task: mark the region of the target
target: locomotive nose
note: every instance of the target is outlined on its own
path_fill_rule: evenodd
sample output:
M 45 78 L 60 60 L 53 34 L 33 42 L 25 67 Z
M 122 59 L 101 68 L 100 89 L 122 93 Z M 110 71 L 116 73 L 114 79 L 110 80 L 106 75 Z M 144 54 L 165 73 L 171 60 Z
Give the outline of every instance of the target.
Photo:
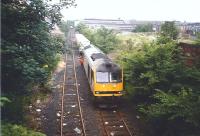
M 112 89 L 116 89 L 117 87 L 117 85 L 116 84 L 112 84 Z

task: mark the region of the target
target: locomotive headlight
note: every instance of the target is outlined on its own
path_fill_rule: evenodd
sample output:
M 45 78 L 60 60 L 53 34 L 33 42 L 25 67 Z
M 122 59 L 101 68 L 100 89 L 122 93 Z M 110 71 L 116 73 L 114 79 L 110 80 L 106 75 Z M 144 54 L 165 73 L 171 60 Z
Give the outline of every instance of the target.
M 101 93 L 97 91 L 94 93 L 98 94 Z
M 123 91 L 119 91 L 118 94 L 124 94 L 124 92 Z

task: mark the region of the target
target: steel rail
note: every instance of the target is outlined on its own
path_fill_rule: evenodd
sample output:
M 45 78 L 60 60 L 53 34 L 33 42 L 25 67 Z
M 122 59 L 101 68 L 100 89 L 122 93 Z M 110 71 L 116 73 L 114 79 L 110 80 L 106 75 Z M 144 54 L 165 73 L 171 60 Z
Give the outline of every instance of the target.
M 104 120 L 102 112 L 100 111 L 101 118 L 103 126 L 104 131 L 105 131 L 107 136 L 110 136 L 108 131 L 107 131 L 106 127 L 104 123 L 105 123 L 105 120 Z
M 61 136 L 63 136 L 63 111 L 64 107 L 63 109 L 64 99 L 64 92 L 65 88 L 66 74 L 67 61 L 67 57 L 65 53 L 65 59 L 64 57 L 65 61 L 65 65 L 64 76 L 63 83 L 62 92 L 61 105 L 61 122 L 60 126 L 61 126 L 60 130 Z
M 120 112 L 118 110 L 116 114 L 117 115 L 116 118 L 117 116 L 116 120 L 118 120 L 122 121 L 123 125 L 125 126 L 125 130 L 128 134 L 129 136 L 133 136 L 131 132 L 128 127 L 128 126 L 122 116 Z M 111 135 L 107 129 L 107 127 L 105 123 L 105 117 L 104 117 L 102 112 L 100 110 L 100 114 L 102 125 L 103 123 L 103 128 L 107 136 L 111 136 Z
M 75 82 L 76 86 L 77 97 L 79 108 L 79 109 L 81 120 L 83 131 L 83 135 L 86 136 L 86 134 L 84 122 L 82 112 L 81 103 L 80 102 L 79 89 L 77 81 L 76 68 L 75 63 L 74 52 L 72 51 L 73 62 L 74 68 L 75 81 L 76 83 Z
M 126 129 L 130 136 L 133 136 L 129 128 L 128 127 L 128 126 L 122 116 L 120 112 L 118 112 L 118 114 L 120 118 L 124 124 Z

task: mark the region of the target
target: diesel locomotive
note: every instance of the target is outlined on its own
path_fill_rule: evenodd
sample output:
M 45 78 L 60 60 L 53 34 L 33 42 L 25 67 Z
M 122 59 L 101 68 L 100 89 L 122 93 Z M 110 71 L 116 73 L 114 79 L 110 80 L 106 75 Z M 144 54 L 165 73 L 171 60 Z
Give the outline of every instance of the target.
M 96 98 L 100 98 L 119 97 L 123 95 L 123 71 L 121 67 L 108 58 L 106 54 L 105 54 L 98 48 L 94 45 L 93 46 L 90 42 L 84 35 L 80 34 L 76 34 L 77 44 L 79 46 L 79 50 L 82 61 L 81 62 L 84 68 L 93 96 Z

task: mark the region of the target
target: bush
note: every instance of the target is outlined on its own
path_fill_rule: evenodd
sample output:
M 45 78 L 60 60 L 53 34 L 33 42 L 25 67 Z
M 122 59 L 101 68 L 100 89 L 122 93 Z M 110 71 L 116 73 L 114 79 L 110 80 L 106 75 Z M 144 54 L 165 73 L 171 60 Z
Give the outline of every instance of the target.
M 135 29 L 134 28 L 133 32 L 153 32 L 153 25 L 151 24 L 139 24 L 141 25 L 137 25 Z
M 55 20 L 53 14 L 50 18 L 49 13 L 50 6 L 47 8 L 45 4 L 40 0 L 35 0 L 30 2 L 24 1 L 23 2 L 17 1 L 3 1 L 2 6 L 2 41 L 2 89 L 3 93 L 16 93 L 23 94 L 29 90 L 36 85 L 42 85 L 46 83 L 58 60 L 57 55 L 59 52 L 60 54 L 64 44 L 64 42 L 60 37 L 54 37 L 50 35 L 51 26 L 59 20 L 59 12 L 57 15 L 57 19 Z M 52 20 L 57 21 L 53 23 L 48 22 Z M 47 23 L 45 18 L 50 19 Z M 51 13 L 54 13 L 53 8 Z
M 4 97 L 0 96 L 0 107 L 3 107 L 5 104 L 6 103 L 12 102 L 6 97 Z
M 186 67 L 184 63 L 184 59 L 182 56 L 182 52 L 180 48 L 174 43 L 173 42 L 169 43 L 160 45 L 155 43 L 143 45 L 143 46 L 134 48 L 131 53 L 130 52 L 124 52 L 119 58 L 124 67 L 125 75 L 126 88 L 131 95 L 134 101 L 139 105 L 139 109 L 147 118 L 149 120 L 156 124 L 152 125 L 159 128 L 156 130 L 163 130 L 161 135 L 165 135 L 169 134 L 174 135 L 180 135 L 189 130 L 184 128 L 191 128 L 189 133 L 197 133 L 193 130 L 199 130 L 196 128 L 200 128 L 200 119 L 198 115 L 200 114 L 200 85 L 200 71 L 198 66 Z
M 46 135 L 39 132 L 36 132 L 28 129 L 20 125 L 15 125 L 7 123 L 3 123 L 2 126 L 2 136 L 46 136 Z
M 108 53 L 112 51 L 116 48 L 120 41 L 118 39 L 116 35 L 116 31 L 115 33 L 113 30 L 105 28 L 106 27 L 101 27 L 100 29 L 94 30 L 90 29 L 86 26 L 82 24 L 79 24 L 76 29 L 78 30 L 76 31 L 78 31 L 84 35 L 90 40 L 91 44 L 94 44 L 96 46 L 105 53 Z

